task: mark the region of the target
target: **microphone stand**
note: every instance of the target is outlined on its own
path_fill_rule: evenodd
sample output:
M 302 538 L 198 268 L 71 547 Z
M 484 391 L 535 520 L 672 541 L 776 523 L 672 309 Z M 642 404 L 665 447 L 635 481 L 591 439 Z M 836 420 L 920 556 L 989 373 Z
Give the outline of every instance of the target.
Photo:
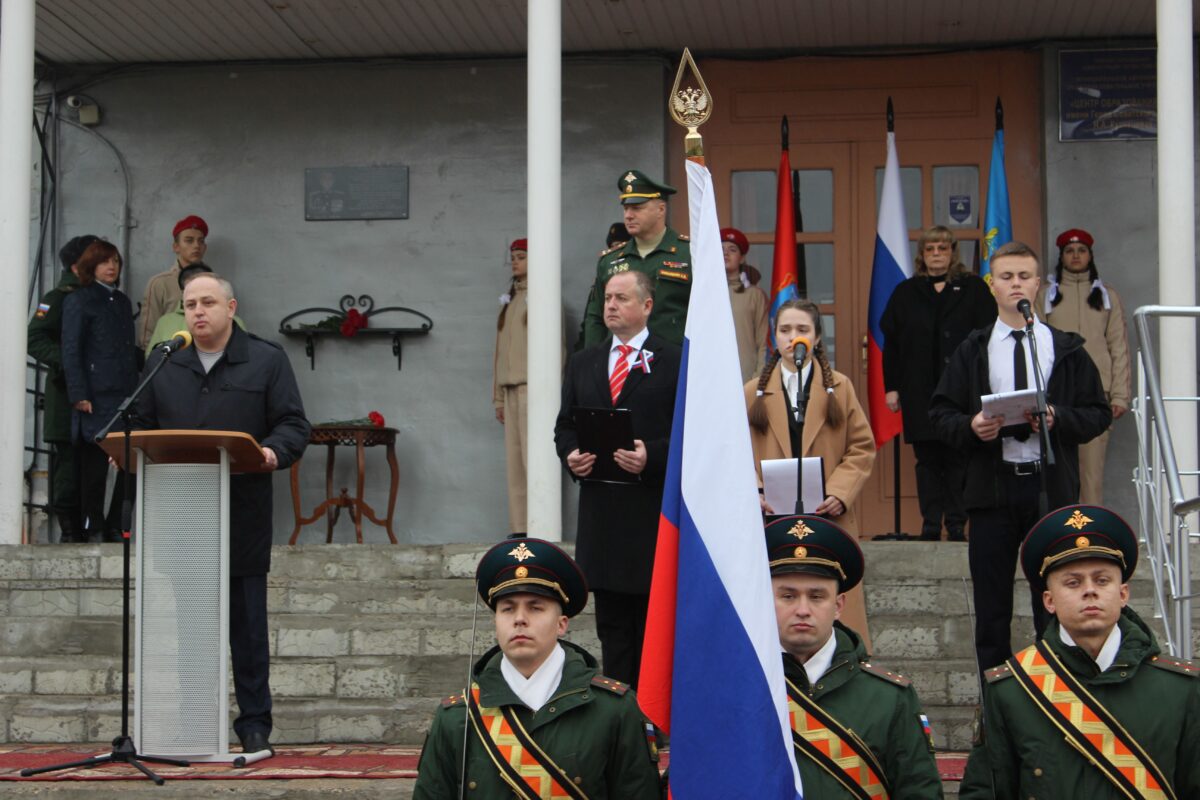
M 795 455 L 797 464 L 796 490 L 796 499 L 794 509 L 794 514 L 799 515 L 805 514 L 803 495 L 803 485 L 802 454 L 797 452 Z M 797 383 L 798 388 L 796 405 L 798 409 L 804 393 L 804 386 L 802 380 L 802 365 L 793 361 L 796 367 Z M 805 404 L 805 416 L 807 416 L 807 404 Z M 803 362 L 803 358 L 799 360 Z
M 67 763 L 32 769 L 22 769 L 20 773 L 22 777 L 80 767 L 89 768 L 108 764 L 123 763 L 134 767 L 160 787 L 166 781 L 146 767 L 142 762 L 184 767 L 191 766 L 188 761 L 139 754 L 129 732 L 130 612 L 132 514 L 134 498 L 134 487 L 132 478 L 131 431 L 132 410 L 136 401 L 175 351 L 168 347 L 162 347 L 163 356 L 136 388 L 121 404 L 111 420 L 95 437 L 95 443 L 102 442 L 119 420 L 122 424 L 124 435 L 124 462 L 126 475 L 122 508 L 123 576 L 122 591 L 122 703 L 120 735 L 112 740 L 112 750 L 109 754 Z
M 1049 512 L 1048 503 L 1047 473 L 1049 468 L 1055 465 L 1055 459 L 1050 443 L 1050 435 L 1047 426 L 1047 406 L 1044 380 L 1041 372 L 1037 341 L 1034 332 L 1034 323 L 1032 313 L 1026 320 L 1026 338 L 1029 342 L 1036 390 L 1036 405 L 1035 416 L 1039 419 L 1040 461 L 1040 486 L 1038 502 L 1039 506 L 1039 517 L 1043 517 Z

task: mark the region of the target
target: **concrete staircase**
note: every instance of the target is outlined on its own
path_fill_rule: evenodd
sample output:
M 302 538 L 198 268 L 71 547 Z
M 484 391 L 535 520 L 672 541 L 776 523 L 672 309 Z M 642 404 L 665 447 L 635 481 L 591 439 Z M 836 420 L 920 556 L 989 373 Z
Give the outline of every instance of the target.
M 420 744 L 439 699 L 464 684 L 471 643 L 474 568 L 485 547 L 478 545 L 416 546 L 317 544 L 275 548 L 270 587 L 272 675 L 277 742 L 363 741 Z M 120 547 L 116 545 L 59 545 L 31 547 L 0 547 L 0 611 L 5 619 L 0 644 L 0 742 L 71 742 L 108 740 L 120 730 Z M 913 678 L 932 722 L 938 747 L 967 750 L 978 691 L 964 578 L 967 574 L 965 544 L 867 541 L 867 594 L 876 659 Z M 572 623 L 570 639 L 599 654 L 590 608 Z M 1144 578 L 1133 582 L 1134 607 L 1148 619 L 1152 616 L 1151 584 Z M 1025 584 L 1016 586 L 1017 633 L 1031 630 Z M 481 654 L 493 642 L 486 608 L 479 618 L 474 651 Z

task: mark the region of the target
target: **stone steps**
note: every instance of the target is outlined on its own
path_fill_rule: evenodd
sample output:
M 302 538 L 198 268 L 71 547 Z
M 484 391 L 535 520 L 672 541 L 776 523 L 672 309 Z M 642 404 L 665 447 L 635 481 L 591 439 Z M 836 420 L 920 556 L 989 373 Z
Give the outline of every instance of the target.
M 277 742 L 372 741 L 420 745 L 437 701 L 462 686 L 472 649 L 471 628 L 475 600 L 471 579 L 484 545 L 415 546 L 318 544 L 276 548 L 269 584 L 270 641 Z M 0 610 L 6 617 L 0 633 L 0 741 L 69 742 L 108 739 L 119 730 L 121 570 L 120 547 L 114 544 L 0 548 Z M 877 661 L 912 678 L 931 717 L 938 746 L 966 749 L 978 691 L 966 590 L 966 547 L 957 543 L 866 542 L 866 589 Z M 1014 646 L 1022 646 L 1031 634 L 1027 590 L 1020 581 L 1014 589 Z M 599 648 L 590 607 L 572 622 L 570 638 L 598 655 Z M 1143 577 L 1133 583 L 1134 608 L 1151 619 L 1151 583 Z M 493 643 L 487 610 L 479 615 L 473 652 L 478 656 Z

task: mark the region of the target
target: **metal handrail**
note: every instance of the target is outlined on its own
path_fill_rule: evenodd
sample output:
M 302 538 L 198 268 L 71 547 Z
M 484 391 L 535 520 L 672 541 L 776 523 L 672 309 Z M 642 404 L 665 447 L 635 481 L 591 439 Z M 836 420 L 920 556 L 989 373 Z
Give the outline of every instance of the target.
M 1166 413 L 1165 401 L 1198 403 L 1200 397 L 1163 397 L 1159 380 L 1159 370 L 1149 323 L 1150 318 L 1179 317 L 1200 319 L 1200 307 L 1177 307 L 1152 305 L 1139 307 L 1134 313 L 1135 329 L 1138 339 L 1138 391 L 1132 409 L 1138 422 L 1138 464 L 1134 477 L 1138 495 L 1141 535 L 1146 545 L 1154 582 L 1156 607 L 1166 625 L 1168 650 L 1175 656 L 1190 658 L 1192 654 L 1191 607 L 1192 600 L 1189 544 L 1192 537 L 1188 527 L 1187 516 L 1200 508 L 1200 496 L 1185 498 L 1181 474 L 1195 475 L 1195 470 L 1180 471 Z M 1165 478 L 1168 497 L 1164 498 L 1162 482 Z

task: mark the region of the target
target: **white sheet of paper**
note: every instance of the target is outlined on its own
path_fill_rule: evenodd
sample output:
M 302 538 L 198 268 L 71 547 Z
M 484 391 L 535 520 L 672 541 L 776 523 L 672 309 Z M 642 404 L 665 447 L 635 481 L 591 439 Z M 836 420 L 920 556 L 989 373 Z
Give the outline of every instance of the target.
M 797 459 L 785 459 L 763 460 L 761 464 L 764 487 L 764 496 L 767 503 L 773 510 L 775 514 L 794 514 L 797 491 Z M 823 466 L 823 457 L 807 457 L 802 459 L 802 467 L 803 505 L 805 512 L 810 514 L 825 500 L 825 492 Z
M 993 418 L 997 416 L 1004 416 L 1006 425 L 1021 424 L 1024 420 L 1024 414 L 1026 410 L 1033 411 L 1036 407 L 1036 388 L 1023 390 L 985 395 L 981 397 L 982 410 L 986 418 Z

